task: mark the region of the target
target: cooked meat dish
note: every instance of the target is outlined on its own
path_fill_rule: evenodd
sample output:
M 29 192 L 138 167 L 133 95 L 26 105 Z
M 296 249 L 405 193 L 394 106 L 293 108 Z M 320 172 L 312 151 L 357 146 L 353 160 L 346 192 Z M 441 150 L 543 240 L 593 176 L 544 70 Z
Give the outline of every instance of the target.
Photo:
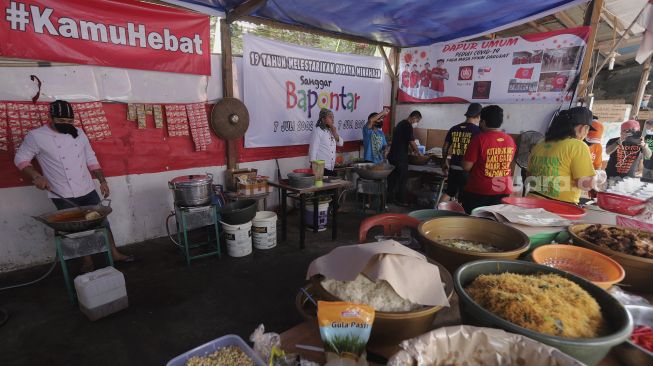
M 617 227 L 596 224 L 589 226 L 579 233 L 579 237 L 594 244 L 627 254 L 648 258 L 653 258 L 653 234 Z

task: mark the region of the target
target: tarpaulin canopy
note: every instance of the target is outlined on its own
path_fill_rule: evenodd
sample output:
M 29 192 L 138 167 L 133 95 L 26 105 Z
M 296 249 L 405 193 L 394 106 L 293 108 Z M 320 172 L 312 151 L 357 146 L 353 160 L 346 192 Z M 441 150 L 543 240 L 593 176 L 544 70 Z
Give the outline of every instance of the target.
M 336 33 L 361 37 L 373 41 L 403 47 L 420 46 L 441 42 L 467 39 L 504 29 L 573 7 L 588 0 L 404 0 L 400 1 L 362 0 L 268 0 L 261 6 L 255 9 L 249 15 L 263 19 Z M 203 8 L 212 13 L 219 12 L 229 13 L 246 2 L 245 0 L 170 0 L 166 2 L 190 7 L 196 10 Z

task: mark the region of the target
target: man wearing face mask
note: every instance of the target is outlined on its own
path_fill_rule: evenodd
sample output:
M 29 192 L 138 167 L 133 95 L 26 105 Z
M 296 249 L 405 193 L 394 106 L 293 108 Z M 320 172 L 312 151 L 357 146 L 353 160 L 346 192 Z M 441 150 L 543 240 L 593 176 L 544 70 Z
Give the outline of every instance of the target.
M 648 158 L 644 155 L 643 167 L 643 171 L 641 179 L 644 182 L 653 183 L 653 160 L 650 155 Z M 644 130 L 645 134 L 644 141 L 649 150 L 653 151 L 653 120 L 647 120 L 644 125 Z
M 52 122 L 29 132 L 16 153 L 14 162 L 24 175 L 31 179 L 34 185 L 39 189 L 49 191 L 48 196 L 59 210 L 73 207 L 65 201 L 51 192 L 55 192 L 81 206 L 100 204 L 100 198 L 95 189 L 91 174 L 100 182 L 100 188 L 102 195 L 106 198 L 110 193 L 109 187 L 93 150 L 85 133 L 73 125 L 74 117 L 72 106 L 66 101 L 58 100 L 50 104 L 50 114 L 52 118 Z M 112 234 L 110 240 L 113 260 L 129 262 L 134 261 L 134 257 L 122 254 L 116 249 Z M 92 259 L 88 255 L 84 260 L 82 267 L 83 272 L 93 270 Z M 32 165 L 32 161 L 36 157 L 43 172 L 42 176 Z
M 651 157 L 651 150 L 641 135 L 639 122 L 635 120 L 630 120 L 625 122 L 621 126 L 621 133 L 620 137 L 609 140 L 606 146 L 606 152 L 610 157 L 606 168 L 607 178 L 628 177 L 635 177 L 636 172 L 642 157 L 646 159 Z
M 404 206 L 407 205 L 406 200 L 406 188 L 408 176 L 408 160 L 409 150 L 414 154 L 421 155 L 415 142 L 413 129 L 416 128 L 422 117 L 420 111 L 412 111 L 408 119 L 403 120 L 397 124 L 394 130 L 392 138 L 392 142 L 388 156 L 389 161 L 395 168 L 388 179 L 389 200 L 395 200 L 396 204 Z

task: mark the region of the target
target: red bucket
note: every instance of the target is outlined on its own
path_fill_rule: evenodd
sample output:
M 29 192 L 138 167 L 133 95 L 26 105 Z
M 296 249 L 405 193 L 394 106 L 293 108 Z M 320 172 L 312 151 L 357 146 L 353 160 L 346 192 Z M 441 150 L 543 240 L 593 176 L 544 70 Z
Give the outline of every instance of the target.
M 587 213 L 583 209 L 574 205 L 553 200 L 527 197 L 507 197 L 502 199 L 503 203 L 517 206 L 525 208 L 540 208 L 569 220 L 577 220 L 583 217 Z
M 598 206 L 604 210 L 626 215 L 633 216 L 637 215 L 642 212 L 644 208 L 638 209 L 631 209 L 632 206 L 640 205 L 645 203 L 645 201 L 627 196 L 603 192 L 599 192 L 597 195 Z
M 313 174 L 313 170 L 310 168 L 306 168 L 302 169 L 295 169 L 294 168 L 293 173 L 302 173 Z

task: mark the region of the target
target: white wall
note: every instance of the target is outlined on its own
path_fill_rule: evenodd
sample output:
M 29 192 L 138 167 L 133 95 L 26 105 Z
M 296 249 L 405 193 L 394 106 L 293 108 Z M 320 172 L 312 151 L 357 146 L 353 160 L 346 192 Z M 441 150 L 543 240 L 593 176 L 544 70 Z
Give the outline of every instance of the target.
M 508 133 L 513 133 L 517 134 L 524 131 L 533 130 L 544 132 L 548 126 L 554 112 L 558 109 L 558 105 L 544 104 L 502 104 L 500 105 L 504 110 L 504 122 L 502 127 Z M 399 104 L 397 110 L 396 121 L 407 118 L 411 111 L 416 110 L 420 111 L 423 118 L 419 125 L 419 128 L 448 130 L 452 126 L 465 120 L 464 114 L 467 108 L 468 104 Z
M 0 68 L 0 81 L 11 86 L 0 90 L 0 100 L 28 101 L 36 90 L 29 78 L 30 73 L 39 75 L 44 83 L 44 101 L 60 98 L 71 100 L 95 100 L 107 98 L 124 101 L 143 102 L 195 102 L 215 99 L 222 93 L 221 84 L 215 73 L 208 81 L 202 77 L 142 71 L 129 71 L 89 66 L 57 66 L 46 68 L 27 67 L 9 68 Z M 226 166 L 215 166 L 147 174 L 109 177 L 113 213 L 108 217 L 118 246 L 134 243 L 166 235 L 165 218 L 173 208 L 172 194 L 167 186 L 167 182 L 177 176 L 208 172 L 214 174 L 216 183 L 224 183 Z M 55 210 L 54 206 L 44 193 L 31 186 L 0 189 L 0 272 L 51 261 L 55 255 L 53 231 L 30 217 Z M 275 178 L 277 169 L 275 160 L 267 160 L 239 164 L 244 168 L 249 167 L 258 168 L 259 174 Z M 293 169 L 308 167 L 308 157 L 300 157 L 279 159 L 280 169 L 283 177 Z M 235 97 L 242 99 L 242 58 L 234 58 Z M 162 82 L 169 86 L 180 82 L 188 92 L 184 100 L 178 99 L 180 89 L 170 93 L 170 87 L 152 86 Z M 384 105 L 390 105 L 391 82 L 384 73 Z M 269 210 L 277 205 L 277 193 L 272 193 L 267 201 Z M 212 55 L 214 71 L 220 70 L 219 55 Z M 109 75 L 117 76 L 112 84 L 103 83 Z M 358 151 L 345 155 L 359 157 Z

